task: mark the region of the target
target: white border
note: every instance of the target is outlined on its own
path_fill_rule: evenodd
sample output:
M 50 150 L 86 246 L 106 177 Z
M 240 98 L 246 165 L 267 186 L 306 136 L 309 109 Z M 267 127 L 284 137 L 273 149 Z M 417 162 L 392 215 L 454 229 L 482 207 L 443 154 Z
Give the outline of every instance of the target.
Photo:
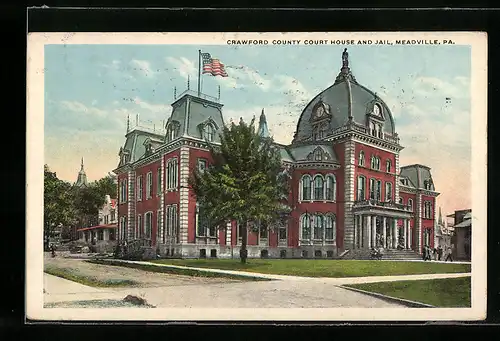
M 487 34 L 480 32 L 419 32 L 359 33 L 269 33 L 32 33 L 28 34 L 27 65 L 27 208 L 26 255 L 26 311 L 28 319 L 45 320 L 154 320 L 160 321 L 215 320 L 337 321 L 341 320 L 374 321 L 478 320 L 486 318 L 486 206 L 487 184 L 486 180 L 487 148 Z M 225 45 L 228 39 L 268 39 L 270 43 L 274 39 L 328 39 L 391 39 L 451 39 L 458 45 L 471 45 L 471 96 L 472 102 L 471 111 L 474 117 L 471 121 L 472 151 L 472 168 L 471 172 L 473 225 L 472 236 L 472 307 L 451 309 L 445 308 L 400 308 L 394 309 L 374 308 L 296 309 L 147 309 L 75 309 L 43 308 L 43 176 L 44 152 L 44 44 L 182 44 Z

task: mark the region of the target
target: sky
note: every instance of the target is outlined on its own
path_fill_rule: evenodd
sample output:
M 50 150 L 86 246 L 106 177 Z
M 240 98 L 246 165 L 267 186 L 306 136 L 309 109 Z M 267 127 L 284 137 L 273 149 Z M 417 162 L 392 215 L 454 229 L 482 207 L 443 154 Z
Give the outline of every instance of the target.
M 265 110 L 270 132 L 276 141 L 285 144 L 290 143 L 302 110 L 313 97 L 333 83 L 340 70 L 343 46 L 330 45 L 316 46 L 136 45 L 58 45 L 45 45 L 45 128 L 45 162 L 63 180 L 75 182 L 80 168 L 80 160 L 84 156 L 86 173 L 90 181 L 99 180 L 118 165 L 118 151 L 125 141 L 127 115 L 134 125 L 138 114 L 140 124 L 159 129 L 170 116 L 175 87 L 178 95 L 188 88 L 196 91 L 198 79 L 198 49 L 209 53 L 225 65 L 229 78 L 201 75 L 202 93 L 218 97 L 219 88 L 225 122 L 250 119 Z M 458 45 L 430 45 L 382 46 L 355 45 L 348 47 L 350 68 L 359 83 L 377 93 L 388 105 L 394 118 L 396 130 L 404 147 L 400 154 L 400 165 L 417 163 L 429 166 L 439 195 L 438 200 L 444 215 L 458 209 L 471 208 L 471 135 L 470 131 L 471 105 L 470 89 L 471 67 L 471 47 Z

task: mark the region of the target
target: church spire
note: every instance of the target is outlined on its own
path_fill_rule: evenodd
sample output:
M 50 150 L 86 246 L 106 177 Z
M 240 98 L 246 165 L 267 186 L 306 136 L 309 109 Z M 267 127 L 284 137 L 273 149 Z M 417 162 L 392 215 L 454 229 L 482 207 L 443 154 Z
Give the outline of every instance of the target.
M 264 109 L 262 109 L 262 110 L 259 121 L 259 126 L 257 132 L 257 134 L 261 137 L 265 138 L 269 138 L 270 136 L 269 130 L 268 129 L 266 117 L 264 111 Z
M 441 225 L 443 225 L 443 221 L 441 207 L 439 207 L 439 214 L 438 223 Z
M 88 182 L 86 174 L 84 168 L 84 159 L 82 156 L 81 161 L 81 168 L 78 174 L 77 181 L 75 182 L 75 186 L 80 187 L 84 187 L 88 185 Z

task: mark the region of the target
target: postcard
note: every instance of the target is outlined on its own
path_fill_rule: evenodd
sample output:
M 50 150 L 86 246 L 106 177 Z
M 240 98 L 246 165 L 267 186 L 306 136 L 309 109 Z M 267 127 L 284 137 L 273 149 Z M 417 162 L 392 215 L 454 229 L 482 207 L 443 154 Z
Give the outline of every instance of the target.
M 436 321 L 479 320 L 486 318 L 486 249 L 487 35 L 479 32 L 168 33 L 67 33 L 29 33 L 27 49 L 27 182 L 26 285 L 27 318 L 36 321 Z

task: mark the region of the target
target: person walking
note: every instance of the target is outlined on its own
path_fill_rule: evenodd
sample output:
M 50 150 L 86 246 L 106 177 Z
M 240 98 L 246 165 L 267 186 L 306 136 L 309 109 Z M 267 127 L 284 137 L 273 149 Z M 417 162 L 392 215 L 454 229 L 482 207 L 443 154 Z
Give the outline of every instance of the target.
M 449 258 L 450 262 L 453 262 L 452 255 L 452 248 L 450 247 L 448 247 L 446 253 L 446 255 L 445 262 L 448 261 Z
M 441 261 L 443 253 L 443 250 L 441 245 L 439 245 L 437 249 L 438 259 L 440 261 Z

